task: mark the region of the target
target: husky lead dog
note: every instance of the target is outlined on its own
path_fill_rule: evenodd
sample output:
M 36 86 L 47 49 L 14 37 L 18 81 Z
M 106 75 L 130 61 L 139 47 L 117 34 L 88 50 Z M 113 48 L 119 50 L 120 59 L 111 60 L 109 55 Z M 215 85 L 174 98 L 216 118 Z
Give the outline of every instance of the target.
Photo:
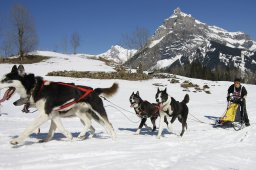
M 153 126 L 152 132 L 154 132 L 156 130 L 156 126 L 155 122 L 159 115 L 159 107 L 157 104 L 148 102 L 149 101 L 143 100 L 140 96 L 138 91 L 135 93 L 133 92 L 130 97 L 130 101 L 131 107 L 133 107 L 137 116 L 141 118 L 141 122 L 135 134 L 137 135 L 140 134 L 141 130 L 141 129 L 143 126 L 143 125 L 148 128 L 148 127 L 146 124 L 147 118 L 150 118 Z M 165 118 L 164 120 L 167 125 L 168 125 L 167 119 Z
M 78 137 L 83 137 L 89 128 L 94 130 L 91 126 L 91 119 L 93 119 L 103 126 L 111 137 L 115 139 L 115 133 L 111 124 L 108 119 L 102 100 L 99 96 L 101 94 L 108 96 L 115 94 L 118 89 L 118 84 L 114 83 L 111 88 L 97 88 L 93 90 L 91 87 L 80 86 L 76 86 L 59 82 L 52 82 L 44 81 L 42 77 L 35 77 L 34 74 L 25 74 L 24 66 L 19 66 L 19 70 L 15 64 L 10 73 L 6 74 L 0 81 L 0 88 L 8 88 L 6 93 L 10 96 L 15 91 L 19 94 L 22 100 L 28 98 L 30 104 L 34 105 L 38 109 L 39 115 L 35 119 L 30 126 L 26 128 L 20 136 L 10 141 L 11 144 L 16 145 L 22 143 L 34 130 L 47 121 L 51 119 L 51 126 L 47 138 L 42 141 L 49 141 L 52 137 L 57 127 L 68 139 L 72 139 L 72 134 L 64 128 L 60 120 L 61 117 L 68 117 L 77 116 L 84 125 L 82 130 Z
M 156 98 L 156 102 L 159 104 L 160 108 L 160 121 L 159 130 L 157 138 L 160 138 L 163 128 L 164 117 L 171 117 L 171 124 L 178 118 L 182 125 L 182 130 L 180 134 L 180 136 L 184 136 L 183 135 L 186 127 L 187 130 L 187 123 L 186 123 L 189 110 L 187 106 L 187 104 L 189 101 L 189 96 L 190 95 L 186 94 L 182 102 L 177 101 L 172 97 L 169 96 L 166 91 L 167 91 L 166 87 L 165 90 L 161 91 L 160 92 L 159 87 L 155 97 Z

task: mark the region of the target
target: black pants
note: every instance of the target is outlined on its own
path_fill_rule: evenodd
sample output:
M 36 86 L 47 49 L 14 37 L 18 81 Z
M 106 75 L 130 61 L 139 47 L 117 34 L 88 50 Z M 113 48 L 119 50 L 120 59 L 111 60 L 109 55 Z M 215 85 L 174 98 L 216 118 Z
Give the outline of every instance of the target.
M 245 123 L 249 123 L 248 114 L 247 115 L 246 104 L 246 100 L 245 99 L 240 103 L 241 111 L 241 117 L 245 119 L 244 120 Z

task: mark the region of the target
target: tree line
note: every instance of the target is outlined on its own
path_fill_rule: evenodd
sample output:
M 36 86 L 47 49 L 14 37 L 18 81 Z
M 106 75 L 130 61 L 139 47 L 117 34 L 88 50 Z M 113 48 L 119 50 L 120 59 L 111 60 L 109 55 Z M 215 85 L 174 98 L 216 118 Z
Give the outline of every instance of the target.
M 242 78 L 242 81 L 246 83 L 256 84 L 256 78 L 255 74 L 248 72 L 243 72 L 238 68 L 234 67 L 226 66 L 222 64 L 217 65 L 216 67 L 212 69 L 203 65 L 198 59 L 193 61 L 189 64 L 186 64 L 182 66 L 179 66 L 168 68 L 167 71 L 173 74 L 175 74 L 188 77 L 215 81 L 232 81 L 236 78 Z

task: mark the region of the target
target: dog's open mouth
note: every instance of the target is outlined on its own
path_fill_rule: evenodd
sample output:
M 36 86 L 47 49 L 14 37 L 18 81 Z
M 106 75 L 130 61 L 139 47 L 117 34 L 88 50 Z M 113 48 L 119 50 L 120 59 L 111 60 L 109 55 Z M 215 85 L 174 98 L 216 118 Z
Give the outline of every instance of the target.
M 15 87 L 9 87 L 6 91 L 2 99 L 0 99 L 0 103 L 4 102 L 5 101 L 10 99 L 14 93 L 16 89 Z

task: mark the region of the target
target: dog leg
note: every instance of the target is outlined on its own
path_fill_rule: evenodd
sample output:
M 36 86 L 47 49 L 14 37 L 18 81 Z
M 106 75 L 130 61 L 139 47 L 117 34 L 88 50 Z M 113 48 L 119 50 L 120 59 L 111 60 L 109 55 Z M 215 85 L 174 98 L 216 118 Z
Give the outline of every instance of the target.
M 88 129 L 92 127 L 94 130 L 95 132 L 95 130 L 91 125 L 91 120 L 84 114 L 77 114 L 77 115 L 80 119 L 80 120 L 84 126 L 84 127 L 78 136 L 78 137 L 80 140 L 84 140 L 85 138 L 86 133 L 88 130 Z
M 95 129 L 91 124 L 90 131 L 91 135 L 93 136 L 95 133 Z
M 99 120 L 96 120 L 97 122 L 103 126 L 109 135 L 111 135 L 112 139 L 115 139 L 116 138 L 116 134 L 111 123 L 108 121 L 107 116 L 105 120 L 104 116 L 103 118 L 100 113 L 95 110 L 91 107 L 90 110 L 96 114 L 98 116 Z M 105 111 L 105 110 L 103 107 L 104 111 Z
M 171 124 L 174 123 L 174 122 L 178 116 L 179 115 L 175 114 L 172 116 L 171 123 Z
M 151 121 L 153 126 L 152 132 L 154 132 L 156 130 L 156 126 L 155 122 L 157 118 L 158 117 L 151 117 Z
M 168 124 L 167 116 L 165 116 L 164 119 L 164 121 L 168 127 L 169 122 Z
M 46 113 L 42 113 L 36 118 L 35 118 L 31 125 L 25 129 L 21 135 L 19 137 L 12 140 L 9 142 L 13 145 L 15 145 L 19 144 L 25 140 L 25 138 L 26 138 L 32 133 L 33 133 L 34 130 L 38 128 L 49 119 L 48 115 L 44 114 Z
M 172 128 L 172 123 L 168 123 L 167 114 L 164 118 L 164 121 L 166 124 L 169 132 L 172 133 L 173 129 Z
M 182 122 L 182 130 L 180 134 L 181 138 L 183 136 L 185 129 L 186 124 L 185 126 L 186 123 Z
M 180 136 L 182 137 L 185 131 L 185 127 L 187 130 L 187 124 L 185 119 L 183 119 L 182 122 L 182 130 Z
M 135 131 L 135 135 L 139 135 L 141 131 L 141 129 L 145 123 L 147 119 L 148 118 L 142 118 L 141 122 L 136 132 Z
M 48 133 L 47 138 L 39 140 L 40 143 L 45 142 L 47 142 L 51 140 L 54 135 L 54 133 L 56 129 L 56 123 L 55 125 L 54 121 L 51 120 L 51 123 L 50 128 Z
M 164 112 L 160 112 L 160 120 L 159 129 L 158 133 L 157 138 L 160 139 L 163 129 L 164 121 L 164 117 L 166 116 Z
M 65 129 L 60 119 L 61 118 L 57 116 L 52 119 L 54 122 L 56 126 L 60 131 L 65 136 L 70 140 L 72 140 L 73 137 L 71 133 Z

